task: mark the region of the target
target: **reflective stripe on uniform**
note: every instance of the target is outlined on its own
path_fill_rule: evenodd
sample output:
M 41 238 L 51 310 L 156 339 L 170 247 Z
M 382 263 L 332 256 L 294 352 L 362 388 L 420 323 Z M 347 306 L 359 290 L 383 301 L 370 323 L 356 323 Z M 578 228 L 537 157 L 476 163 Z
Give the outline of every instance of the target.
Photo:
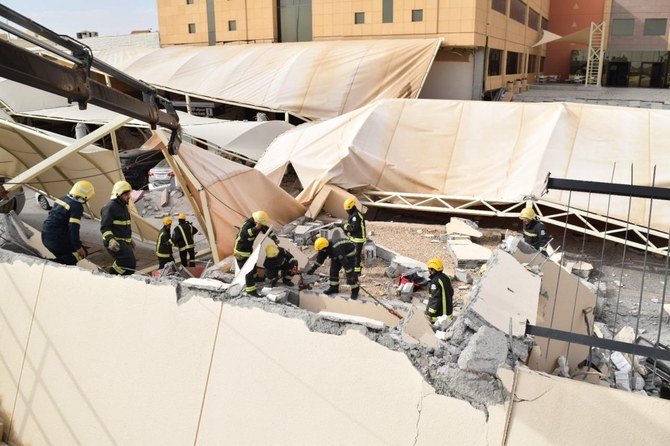
M 118 241 L 123 241 L 129 243 L 133 242 L 132 241 L 132 238 L 124 238 L 116 237 L 114 238 Z
M 81 220 L 76 218 L 70 218 L 69 221 L 71 223 L 81 224 Z
M 112 267 L 116 272 L 120 274 L 124 274 L 125 273 L 125 269 L 117 264 L 116 261 L 112 264 Z
M 532 237 L 537 237 L 537 234 L 532 232 L 526 231 L 524 228 L 523 232 L 525 236 Z
M 103 239 L 107 239 L 106 238 L 108 235 L 113 237 L 113 232 L 111 231 L 107 231 L 102 234 Z
M 428 312 L 432 314 L 434 314 L 438 311 L 432 308 L 428 308 Z
M 250 256 L 251 254 L 251 252 L 244 252 L 236 250 L 234 250 L 234 256 L 237 257 L 241 257 L 245 258 Z
M 366 242 L 366 238 L 361 238 L 349 237 L 349 240 L 355 243 L 364 243 Z
M 248 294 L 249 293 L 257 290 L 257 289 L 256 285 L 252 285 L 254 286 L 246 287 L 245 290 Z
M 163 254 L 156 252 L 156 256 L 160 258 L 167 258 L 171 257 L 171 254 Z
M 179 228 L 183 238 L 183 240 L 185 244 L 187 243 L 187 239 L 183 228 L 181 225 L 178 225 L 178 229 Z M 179 248 L 180 251 L 184 251 L 188 249 L 194 248 L 194 244 L 189 244 Z
M 70 205 L 63 201 L 59 199 L 56 199 L 53 201 L 68 210 L 70 210 Z
M 162 258 L 169 258 L 171 255 L 171 253 L 160 253 L 159 250 L 161 246 L 162 242 L 162 239 L 165 234 L 165 233 L 161 231 L 161 232 L 156 243 L 156 253 L 157 257 Z
M 447 304 L 446 297 L 446 290 L 444 284 L 441 279 L 438 279 L 438 283 L 440 284 L 442 297 L 441 302 L 442 300 L 442 311 L 443 315 L 447 315 L 447 307 L 446 302 Z
M 72 253 L 78 263 L 80 261 L 83 259 L 82 255 L 81 257 L 77 251 L 75 251 L 73 252 Z
M 123 226 L 131 225 L 131 220 L 113 220 L 112 224 L 116 225 Z

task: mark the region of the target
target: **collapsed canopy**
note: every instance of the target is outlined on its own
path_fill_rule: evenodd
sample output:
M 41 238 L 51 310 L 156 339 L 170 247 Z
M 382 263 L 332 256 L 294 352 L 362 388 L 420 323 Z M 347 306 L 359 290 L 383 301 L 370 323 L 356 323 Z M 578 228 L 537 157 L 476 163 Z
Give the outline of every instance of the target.
M 310 201 L 322 186 L 328 183 L 348 189 L 370 187 L 392 192 L 438 194 L 508 201 L 517 201 L 540 190 L 548 172 L 554 177 L 610 182 L 614 171 L 614 182 L 630 184 L 633 164 L 633 182 L 638 185 L 651 185 L 653 167 L 657 166 L 656 186 L 667 187 L 670 183 L 670 111 L 565 103 L 519 103 L 419 100 L 385 100 L 325 122 L 304 124 L 276 139 L 256 166 L 276 184 L 280 182 L 288 163 L 292 164 L 305 190 L 299 199 L 305 203 Z M 647 226 L 649 200 L 635 199 L 628 219 L 628 197 L 613 197 L 609 214 L 615 218 Z M 587 194 L 573 194 L 569 204 L 573 207 L 605 215 L 608 208 L 608 196 L 593 195 L 589 203 Z M 652 228 L 666 232 L 670 214 L 670 204 L 656 201 L 653 206 Z M 555 191 L 548 194 L 547 200 L 568 205 L 569 193 Z
M 174 46 L 148 51 L 120 48 L 99 52 L 96 56 L 132 76 L 166 89 L 221 101 L 288 112 L 311 119 L 329 118 L 354 110 L 380 98 L 417 98 L 440 42 L 439 39 L 423 39 L 399 40 L 334 41 L 244 45 L 190 46 Z

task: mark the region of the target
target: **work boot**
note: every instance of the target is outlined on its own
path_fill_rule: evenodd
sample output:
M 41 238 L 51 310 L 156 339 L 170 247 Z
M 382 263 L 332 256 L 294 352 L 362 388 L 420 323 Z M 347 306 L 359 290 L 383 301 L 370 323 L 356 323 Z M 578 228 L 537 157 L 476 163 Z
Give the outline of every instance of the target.
M 339 293 L 339 287 L 329 286 L 329 288 L 322 293 L 328 295 Z
M 350 299 L 353 300 L 357 300 L 358 298 L 359 290 L 358 286 L 357 288 L 353 288 L 351 291 Z
M 289 279 L 285 278 L 283 280 L 283 284 L 287 286 L 293 286 L 293 282 Z
M 253 291 L 247 292 L 247 296 L 252 297 L 256 297 L 258 298 L 263 297 L 257 292 L 259 291 L 255 290 Z

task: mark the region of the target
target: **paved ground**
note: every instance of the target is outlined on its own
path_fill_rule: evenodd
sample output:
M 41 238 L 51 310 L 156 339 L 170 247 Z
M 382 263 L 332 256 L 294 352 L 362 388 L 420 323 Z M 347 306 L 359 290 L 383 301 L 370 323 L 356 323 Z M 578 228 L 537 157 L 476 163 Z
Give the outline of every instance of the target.
M 514 95 L 514 102 L 556 102 L 560 101 L 571 102 L 582 102 L 648 108 L 670 108 L 670 89 L 632 88 L 597 87 L 591 86 L 562 84 L 545 84 L 541 85 L 529 85 L 529 91 Z

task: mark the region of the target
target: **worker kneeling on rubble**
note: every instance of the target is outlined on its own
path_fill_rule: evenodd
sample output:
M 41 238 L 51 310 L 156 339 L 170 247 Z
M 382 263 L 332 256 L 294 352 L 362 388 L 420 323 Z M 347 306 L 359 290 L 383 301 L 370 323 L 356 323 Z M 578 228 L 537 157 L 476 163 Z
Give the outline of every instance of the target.
M 132 187 L 127 181 L 119 181 L 114 184 L 110 201 L 101 209 L 101 231 L 104 241 L 104 245 L 114 260 L 112 265 L 108 272 L 112 274 L 125 275 L 129 275 L 134 273 L 136 266 L 136 259 L 133 251 L 135 246 L 132 236 L 131 220 L 128 205 L 130 198 Z
M 313 246 L 318 253 L 315 263 L 306 273 L 313 274 L 319 266 L 323 264 L 327 258 L 331 259 L 329 275 L 329 287 L 323 294 L 334 294 L 339 292 L 339 273 L 340 269 L 344 268 L 347 280 L 347 284 L 351 285 L 351 299 L 357 299 L 359 292 L 358 276 L 354 270 L 356 263 L 356 249 L 354 243 L 346 239 L 338 240 L 329 240 L 323 237 L 318 237 Z
M 522 221 L 523 227 L 522 229 L 525 242 L 538 250 L 544 251 L 549 240 L 545 225 L 538 219 L 532 207 L 527 207 L 522 210 L 519 217 Z
M 80 240 L 80 228 L 83 211 L 83 206 L 95 193 L 93 185 L 88 181 L 83 180 L 75 183 L 67 195 L 55 200 L 54 206 L 42 226 L 42 241 L 46 248 L 57 257 L 53 260 L 58 263 L 69 265 L 75 265 L 88 255 Z
M 239 268 L 242 268 L 245 263 L 252 253 L 254 241 L 260 233 L 266 233 L 269 229 L 269 223 L 270 219 L 267 213 L 263 211 L 257 211 L 252 214 L 252 217 L 245 221 L 239 231 L 234 246 L 234 254 Z M 256 282 L 258 275 L 255 267 L 245 276 L 246 286 L 246 294 L 253 296 L 260 297 L 257 291 Z M 272 234 L 271 238 L 276 241 L 276 237 Z
M 169 217 L 163 218 L 163 226 L 158 236 L 156 243 L 156 255 L 159 261 L 159 268 L 163 268 L 167 263 L 174 262 L 173 254 L 172 253 L 174 245 L 170 233 L 172 221 Z
M 348 214 L 348 221 L 342 226 L 350 241 L 354 243 L 356 250 L 356 255 L 354 272 L 360 275 L 362 268 L 362 255 L 361 255 L 366 239 L 366 231 L 365 220 L 361 212 L 357 209 L 354 198 L 349 198 L 344 201 L 344 208 Z
M 282 280 L 284 284 L 290 286 L 294 284 L 291 281 L 292 276 L 298 274 L 298 261 L 286 250 L 273 244 L 269 244 L 266 248 L 266 258 L 263 265 L 266 272 L 266 279 L 271 281 L 271 286 L 275 286 L 278 281 L 280 271 L 282 276 Z
M 195 246 L 193 237 L 198 231 L 186 218 L 185 214 L 178 214 L 178 224 L 173 232 L 172 239 L 173 243 L 178 247 L 181 263 L 183 267 L 191 266 L 191 267 L 195 266 Z
M 443 271 L 443 264 L 441 260 L 437 258 L 432 258 L 427 264 L 430 278 L 429 291 L 430 296 L 426 310 L 426 314 L 432 323 L 436 322 L 438 317 L 443 316 L 451 317 L 453 310 L 453 296 L 454 292 L 449 278 Z

